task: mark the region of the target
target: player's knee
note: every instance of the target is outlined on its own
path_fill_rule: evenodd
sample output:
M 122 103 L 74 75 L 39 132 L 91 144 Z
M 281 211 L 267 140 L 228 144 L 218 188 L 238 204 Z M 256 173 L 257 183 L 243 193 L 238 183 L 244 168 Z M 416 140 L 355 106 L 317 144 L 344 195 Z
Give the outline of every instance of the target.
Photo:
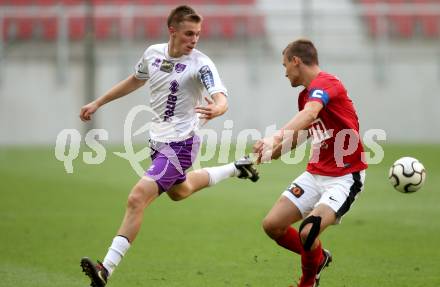
M 134 210 L 143 208 L 144 204 L 146 200 L 144 195 L 145 193 L 141 186 L 140 185 L 136 185 L 132 190 L 128 197 L 127 203 L 127 207 Z
M 168 191 L 167 194 L 170 198 L 171 200 L 176 201 L 180 201 L 186 198 L 186 196 L 184 196 L 184 193 L 178 190 Z
M 275 239 L 279 238 L 280 237 L 284 234 L 285 230 L 285 228 L 281 228 L 277 222 L 270 218 L 266 217 L 267 218 L 264 218 L 262 222 L 262 226 L 265 232 L 270 238 Z
M 192 190 L 193 188 L 186 180 L 185 182 L 175 186 L 167 192 L 167 193 L 171 200 L 176 201 L 180 201 L 188 197 L 192 194 Z
M 312 224 L 311 226 L 311 224 L 307 224 L 303 229 L 302 228 L 299 234 L 300 234 L 301 241 L 303 244 L 303 246 L 305 242 L 309 236 Z
M 311 215 L 304 220 L 300 226 L 299 231 L 300 236 L 302 244 L 303 244 L 304 250 L 310 250 L 318 236 L 320 232 L 321 218 L 322 217 Z
M 128 208 L 133 210 L 140 209 L 142 205 L 141 198 L 139 195 L 134 193 L 130 193 L 129 197 L 128 195 L 127 206 Z

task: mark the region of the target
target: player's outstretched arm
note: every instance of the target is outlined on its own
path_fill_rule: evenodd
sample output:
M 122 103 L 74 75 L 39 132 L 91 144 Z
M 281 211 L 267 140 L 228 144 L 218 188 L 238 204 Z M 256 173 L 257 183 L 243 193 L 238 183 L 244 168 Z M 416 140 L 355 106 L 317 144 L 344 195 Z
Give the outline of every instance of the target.
M 204 106 L 200 105 L 195 108 L 196 112 L 201 114 L 200 119 L 204 120 L 203 124 L 202 125 L 206 123 L 208 121 L 214 118 L 222 115 L 227 111 L 228 107 L 227 97 L 222 93 L 216 93 L 212 95 L 212 101 L 209 97 L 205 97 L 205 99 L 207 103 L 208 104 Z
M 299 144 L 303 142 L 307 137 L 303 136 L 301 132 L 306 130 L 317 118 L 319 113 L 323 107 L 323 103 L 316 101 L 311 101 L 306 104 L 303 110 L 298 113 L 277 132 L 275 134 L 272 138 L 268 139 L 267 138 L 257 141 L 254 147 L 254 152 L 258 154 L 257 163 L 266 162 L 272 159 L 278 159 L 284 153 L 294 148 Z
M 82 121 L 86 121 L 90 120 L 92 115 L 103 105 L 107 103 L 127 95 L 144 85 L 147 81 L 138 79 L 133 75 L 131 75 L 114 86 L 102 96 L 90 103 L 82 107 L 80 111 L 80 118 Z
M 282 137 L 282 141 L 277 144 L 274 148 L 269 159 L 278 159 L 284 153 L 294 148 L 299 144 L 303 142 L 307 137 L 302 136 L 300 133 L 308 129 L 311 124 L 317 119 L 319 113 L 323 107 L 323 103 L 316 101 L 311 101 L 306 103 L 303 110 L 298 113 L 286 124 L 285 124 L 281 130 L 283 131 Z M 283 148 L 288 147 L 290 148 Z

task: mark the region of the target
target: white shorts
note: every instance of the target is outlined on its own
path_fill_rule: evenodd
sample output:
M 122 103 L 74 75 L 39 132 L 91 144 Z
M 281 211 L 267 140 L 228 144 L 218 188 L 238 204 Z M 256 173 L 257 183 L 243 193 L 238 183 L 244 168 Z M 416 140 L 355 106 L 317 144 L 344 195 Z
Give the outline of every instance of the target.
M 347 213 L 353 203 L 359 194 L 363 189 L 365 178 L 365 170 L 348 174 L 338 177 L 315 175 L 306 171 L 296 178 L 287 189 L 283 192 L 283 196 L 287 197 L 291 201 L 298 207 L 304 219 L 318 204 L 325 204 L 335 211 L 337 218 L 337 223 L 339 223 L 342 216 Z

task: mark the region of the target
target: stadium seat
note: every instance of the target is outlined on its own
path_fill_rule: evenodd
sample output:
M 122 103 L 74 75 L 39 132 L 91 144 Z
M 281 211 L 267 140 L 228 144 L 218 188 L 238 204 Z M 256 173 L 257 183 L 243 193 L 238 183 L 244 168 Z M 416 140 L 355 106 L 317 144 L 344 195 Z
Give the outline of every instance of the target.
M 163 17 L 156 16 L 158 17 L 138 17 L 134 19 L 134 34 L 135 38 L 142 39 L 156 39 L 166 35 L 166 19 Z
M 368 29 L 370 36 L 375 37 L 379 36 L 378 16 L 375 12 L 371 11 L 373 12 L 366 12 L 364 16 L 366 20 Z M 371 5 L 371 4 L 375 4 L 379 2 L 378 0 L 361 0 L 361 3 L 367 7 Z
M 390 13 L 389 16 L 389 23 L 392 28 L 390 32 L 394 33 L 392 36 L 407 38 L 411 37 L 413 35 L 414 23 L 414 16 L 410 14 L 403 14 L 405 15 L 400 14 Z M 397 8 L 402 5 L 409 3 L 405 0 L 388 0 L 387 2 Z
M 133 0 L 132 2 L 133 4 L 144 5 L 169 5 L 171 6 L 183 4 L 182 1 L 176 0 Z M 192 0 L 190 4 L 194 4 Z M 201 0 L 197 0 L 199 1 Z
M 44 40 L 56 40 L 58 32 L 58 22 L 57 18 L 53 17 L 48 17 L 46 18 L 40 18 L 38 21 L 41 26 L 42 31 L 42 35 L 41 35 Z
M 248 17 L 246 18 L 247 24 L 247 35 L 251 37 L 260 36 L 264 34 L 265 32 L 264 20 L 264 16 L 260 15 L 258 16 Z
M 260 36 L 264 34 L 264 26 L 263 17 L 255 16 L 249 16 L 245 15 L 243 16 L 215 16 L 205 17 L 202 33 L 204 37 L 213 38 L 224 38 L 228 39 L 239 38 L 248 36 L 251 37 Z
M 153 5 L 158 4 L 159 0 L 133 0 L 133 2 L 132 3 L 136 5 Z
M 56 0 L 34 0 L 33 3 L 34 5 L 39 6 L 49 6 L 56 5 L 60 2 Z
M 73 6 L 80 5 L 84 3 L 82 0 L 60 0 L 60 2 L 64 5 L 69 6 Z
M 255 5 L 256 3 L 256 1 L 254 0 L 213 0 L 212 3 L 212 4 L 225 5 Z
M 401 38 L 412 38 L 417 32 L 421 32 L 421 35 L 430 38 L 437 39 L 440 35 L 440 15 L 429 13 L 422 15 L 417 14 L 416 12 L 404 15 L 391 12 L 387 17 L 389 27 L 390 27 L 389 31 L 379 31 L 378 15 L 373 12 L 368 12 L 364 15 L 367 23 L 369 32 L 371 36 L 375 37 L 387 32 L 391 32 L 389 36 Z M 439 4 L 439 0 L 361 0 L 361 3 L 366 6 L 378 3 L 387 3 L 396 7 L 407 4 L 417 4 L 421 5 L 432 4 Z
M 131 35 L 138 39 L 157 39 L 167 36 L 166 15 L 149 17 L 136 17 L 130 23 L 129 28 L 123 31 L 121 15 L 109 16 L 105 15 L 94 17 L 94 32 L 97 39 L 102 40 L 118 38 L 122 36 Z M 203 37 L 210 38 L 237 39 L 243 37 L 254 37 L 264 34 L 264 18 L 260 16 L 249 15 L 245 11 L 241 14 L 228 16 L 224 15 L 212 16 L 208 15 L 204 17 L 203 32 Z M 4 19 L 3 34 L 6 39 L 41 39 L 55 41 L 58 36 L 59 23 L 56 15 L 43 15 L 39 17 L 9 17 Z M 95 8 L 108 5 L 117 5 L 122 7 L 128 4 L 141 5 L 140 9 L 146 9 L 152 5 L 176 5 L 182 2 L 178 0 L 91 0 Z M 61 4 L 68 6 L 84 5 L 84 0 L 0 0 L 0 6 L 10 4 L 25 6 L 35 5 L 45 7 Z M 70 16 L 67 20 L 69 39 L 74 41 L 83 39 L 86 33 L 85 16 Z M 194 0 L 190 4 L 205 5 L 247 5 L 251 6 L 256 4 L 256 0 Z
M 224 23 L 225 17 L 223 16 L 208 16 L 204 18 L 204 20 L 202 28 L 202 32 L 203 38 L 223 38 L 221 37 L 231 38 L 233 35 L 233 28 L 232 23 L 229 22 L 226 26 Z
M 85 21 L 84 17 L 71 17 L 73 18 L 69 18 L 68 22 L 69 38 L 72 40 L 80 40 L 84 38 L 85 34 Z
M 19 6 L 29 6 L 33 4 L 33 0 L 10 0 L 8 4 L 8 5 Z
M 426 37 L 435 39 L 439 37 L 440 35 L 440 15 L 426 14 L 424 15 L 420 15 L 416 18 L 420 24 L 423 33 Z M 415 0 L 415 2 L 421 5 L 439 3 L 438 1 L 434 0 Z
M 104 39 L 113 38 L 120 33 L 120 18 L 116 17 L 95 17 L 94 20 L 95 37 L 100 40 Z
M 14 18 L 6 17 L 3 20 L 3 32 L 2 30 L 3 39 L 7 41 L 16 39 L 17 35 L 16 36 L 18 27 Z
M 22 40 L 31 39 L 32 37 L 33 26 L 35 18 L 20 18 L 16 17 L 18 18 L 6 18 L 5 25 L 7 28 L 7 38 L 10 39 L 17 39 Z
M 235 18 L 231 16 L 223 16 L 221 17 L 213 17 L 215 20 L 215 25 L 218 25 L 220 33 L 219 36 L 222 38 L 230 39 L 234 37 L 235 35 Z
M 92 0 L 92 4 L 95 5 L 125 5 L 130 4 L 134 1 L 128 0 Z

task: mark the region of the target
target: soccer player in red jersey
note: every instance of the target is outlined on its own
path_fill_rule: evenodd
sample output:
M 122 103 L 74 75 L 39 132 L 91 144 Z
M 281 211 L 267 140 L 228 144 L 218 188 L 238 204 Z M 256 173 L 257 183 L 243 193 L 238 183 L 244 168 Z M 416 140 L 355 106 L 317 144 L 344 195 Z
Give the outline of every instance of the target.
M 281 246 L 301 256 L 302 276 L 297 287 L 318 287 L 321 271 L 333 260 L 330 252 L 322 247 L 319 236 L 328 226 L 339 223 L 341 218 L 350 208 L 364 186 L 366 164 L 362 157 L 363 147 L 360 139 L 358 118 L 352 102 L 339 78 L 320 70 L 317 50 L 312 42 L 306 39 L 299 39 L 289 44 L 283 51 L 283 64 L 286 70 L 286 76 L 293 87 L 304 86 L 305 88 L 299 95 L 298 100 L 299 112 L 278 131 L 273 136 L 256 141 L 254 151 L 258 156 L 258 162 L 265 162 L 276 159 L 308 138 L 312 139 L 312 155 L 305 171 L 290 184 L 264 219 L 263 226 L 266 233 Z M 302 220 L 298 231 L 290 225 Z

